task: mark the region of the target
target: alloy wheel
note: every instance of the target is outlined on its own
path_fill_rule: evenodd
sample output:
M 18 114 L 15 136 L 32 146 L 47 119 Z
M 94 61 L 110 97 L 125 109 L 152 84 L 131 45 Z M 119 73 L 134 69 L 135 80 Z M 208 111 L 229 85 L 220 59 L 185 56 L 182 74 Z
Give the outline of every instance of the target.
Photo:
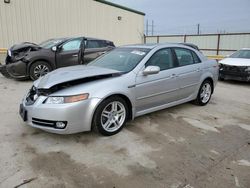
M 43 76 L 49 72 L 49 67 L 48 67 L 45 65 L 37 65 L 34 69 L 34 75 L 38 78 L 42 76 Z
M 125 107 L 122 103 L 117 101 L 112 101 L 114 102 L 109 103 L 104 109 L 101 114 L 101 124 L 104 130 L 108 132 L 114 132 L 118 130 L 123 124 L 126 118 L 126 111 Z
M 202 87 L 201 91 L 200 96 L 202 103 L 207 103 L 209 100 L 211 96 L 212 90 L 211 85 L 209 83 L 205 83 Z

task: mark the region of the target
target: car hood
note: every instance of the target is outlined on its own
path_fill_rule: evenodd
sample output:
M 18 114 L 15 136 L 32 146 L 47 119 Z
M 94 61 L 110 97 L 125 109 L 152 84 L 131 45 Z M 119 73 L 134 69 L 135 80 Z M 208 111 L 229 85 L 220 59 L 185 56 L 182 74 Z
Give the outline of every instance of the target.
M 39 89 L 48 89 L 59 84 L 61 84 L 79 80 L 81 80 L 98 77 L 98 79 L 103 78 L 107 78 L 105 77 L 99 77 L 102 76 L 115 76 L 120 75 L 123 73 L 121 72 L 116 70 L 98 67 L 92 66 L 80 65 L 76 65 L 78 66 L 74 66 L 63 68 L 57 69 L 54 71 L 42 77 L 38 80 L 34 82 L 34 86 Z
M 250 66 L 250 59 L 238 58 L 226 58 L 222 60 L 219 62 L 226 65 L 237 66 Z
M 40 48 L 40 46 L 34 43 L 27 42 L 23 42 L 23 43 L 13 45 L 9 50 L 14 51 L 18 51 L 22 49 L 33 48 L 37 48 L 35 49 Z

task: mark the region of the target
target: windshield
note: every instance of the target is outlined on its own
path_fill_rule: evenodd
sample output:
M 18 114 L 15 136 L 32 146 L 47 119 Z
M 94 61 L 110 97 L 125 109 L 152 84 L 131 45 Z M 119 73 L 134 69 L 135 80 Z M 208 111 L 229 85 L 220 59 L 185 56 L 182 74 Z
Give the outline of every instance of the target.
M 47 40 L 39 44 L 39 46 L 41 46 L 43 48 L 47 49 L 51 48 L 56 45 L 62 42 L 64 40 L 62 39 L 51 39 Z
M 250 59 L 250 50 L 240 50 L 234 53 L 230 56 L 228 57 L 233 58 L 243 58 Z
M 111 51 L 107 54 L 95 60 L 88 65 L 112 69 L 124 72 L 129 72 L 136 67 L 136 66 L 145 56 L 150 50 L 151 49 L 137 48 L 117 48 Z

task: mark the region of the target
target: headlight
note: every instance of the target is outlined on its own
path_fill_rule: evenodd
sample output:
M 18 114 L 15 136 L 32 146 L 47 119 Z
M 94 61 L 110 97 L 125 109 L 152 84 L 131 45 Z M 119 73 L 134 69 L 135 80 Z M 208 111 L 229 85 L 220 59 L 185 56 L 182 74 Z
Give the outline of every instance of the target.
M 78 95 L 70 96 L 60 97 L 52 96 L 47 98 L 45 102 L 47 104 L 58 104 L 71 103 L 80 101 L 88 99 L 89 94 L 87 93 Z
M 10 57 L 11 55 L 11 51 L 9 49 L 7 52 Z

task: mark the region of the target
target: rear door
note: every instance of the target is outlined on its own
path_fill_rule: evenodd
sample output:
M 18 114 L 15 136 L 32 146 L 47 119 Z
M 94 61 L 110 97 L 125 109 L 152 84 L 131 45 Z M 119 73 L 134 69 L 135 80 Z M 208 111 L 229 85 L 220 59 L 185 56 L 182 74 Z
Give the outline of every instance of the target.
M 101 55 L 102 55 L 107 51 L 108 51 L 107 45 L 106 47 L 102 40 L 88 40 L 87 43 L 84 54 L 84 63 L 88 63 L 95 59 Z
M 57 67 L 63 67 L 75 65 L 80 64 L 81 60 L 81 49 L 83 38 L 75 38 L 77 39 L 73 39 L 62 44 L 58 49 L 56 53 L 56 61 Z
M 178 63 L 177 76 L 177 80 L 180 88 L 179 95 L 180 99 L 184 99 L 189 97 L 196 92 L 196 90 L 200 82 L 201 77 L 202 73 L 201 61 L 194 51 L 184 48 L 174 48 L 175 57 L 176 57 Z
M 156 66 L 160 67 L 160 72 L 157 74 L 148 75 L 144 76 L 141 70 L 136 77 L 136 85 L 135 89 L 136 101 L 136 111 L 140 113 L 145 110 L 156 107 L 178 100 L 178 85 L 176 82 L 175 66 L 176 67 L 174 59 L 172 52 L 170 48 L 164 48 L 154 53 L 145 65 L 145 67 L 150 66 Z

